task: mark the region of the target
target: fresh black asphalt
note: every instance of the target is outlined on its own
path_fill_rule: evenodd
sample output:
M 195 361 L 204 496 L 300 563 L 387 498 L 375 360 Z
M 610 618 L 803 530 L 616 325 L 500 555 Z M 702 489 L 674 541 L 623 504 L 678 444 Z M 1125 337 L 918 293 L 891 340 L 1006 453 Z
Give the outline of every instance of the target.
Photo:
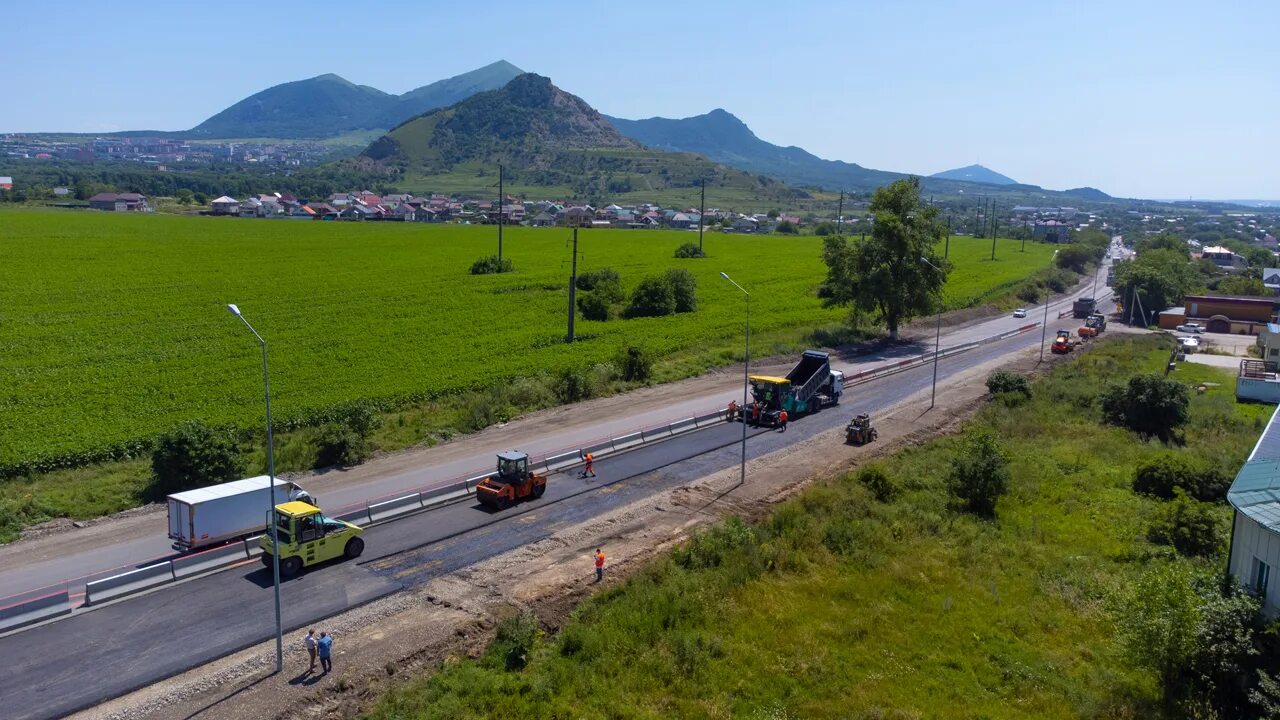
M 489 512 L 470 500 L 366 529 L 366 555 L 357 562 L 336 562 L 303 573 L 282 586 L 283 625 L 292 631 L 358 605 L 532 542 L 641 498 L 677 487 L 740 462 L 741 424 L 728 422 L 596 461 L 598 478 L 582 480 L 572 473 L 552 476 L 544 497 L 502 512 Z M 0 675 L 0 715 L 13 720 L 35 720 L 62 716 L 142 687 L 270 638 L 274 629 L 270 576 L 258 562 L 183 583 L 0 638 L 0 654 L 9 670 Z M 933 367 L 927 362 L 897 374 L 848 389 L 841 405 L 791 423 L 786 432 L 751 429 L 747 460 L 843 425 L 857 412 L 877 413 L 931 384 Z M 1040 342 L 1039 333 L 1029 332 L 940 361 L 938 382 L 971 367 Z

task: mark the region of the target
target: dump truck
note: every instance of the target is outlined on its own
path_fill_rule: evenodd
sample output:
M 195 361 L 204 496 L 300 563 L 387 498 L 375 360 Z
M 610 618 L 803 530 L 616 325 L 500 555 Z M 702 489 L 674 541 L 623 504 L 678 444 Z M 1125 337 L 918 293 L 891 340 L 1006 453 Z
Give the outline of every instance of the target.
M 500 510 L 508 508 L 523 498 L 539 498 L 544 494 L 546 487 L 546 475 L 539 475 L 530 469 L 527 453 L 518 451 L 506 451 L 497 455 L 497 466 L 496 473 L 479 482 L 475 489 L 476 497 L 482 505 Z
M 803 354 L 799 363 L 784 377 L 761 375 L 754 375 L 749 378 L 753 400 L 747 407 L 737 409 L 739 417 L 755 423 L 772 426 L 777 424 L 779 413 L 785 409 L 790 420 L 820 411 L 824 407 L 838 405 L 843 391 L 844 373 L 830 368 L 830 357 L 828 353 L 808 349 Z
M 269 476 L 259 476 L 173 494 L 167 497 L 169 537 L 173 542 L 172 548 L 180 552 L 187 552 L 259 534 L 267 527 L 267 514 L 271 505 L 271 485 Z M 275 486 L 277 500 L 300 500 L 314 503 L 314 499 L 300 485 L 276 477 Z
M 274 544 L 270 532 L 264 533 L 259 541 L 262 551 L 261 561 L 268 568 L 272 567 L 273 558 L 278 552 L 281 577 L 292 577 L 304 568 L 342 557 L 353 559 L 361 555 L 364 548 L 363 529 L 349 522 L 326 517 L 317 506 L 301 501 L 292 501 L 275 506 L 274 514 L 279 545 Z
M 1091 297 L 1076 299 L 1073 303 L 1073 317 L 1079 319 L 1083 319 L 1088 317 L 1096 311 L 1096 303 L 1095 299 Z

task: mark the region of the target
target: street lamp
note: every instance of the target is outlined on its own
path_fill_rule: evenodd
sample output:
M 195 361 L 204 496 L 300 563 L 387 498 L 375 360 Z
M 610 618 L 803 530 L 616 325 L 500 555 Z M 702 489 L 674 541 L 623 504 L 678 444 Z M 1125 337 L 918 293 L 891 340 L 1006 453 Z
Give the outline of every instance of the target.
M 934 409 L 936 396 L 936 383 L 940 350 L 940 338 L 941 316 L 943 309 L 940 301 L 940 305 L 937 314 L 937 324 L 935 344 L 935 359 L 933 365 L 933 377 L 931 393 L 931 402 L 930 409 Z M 926 258 L 922 256 L 920 259 L 923 263 L 941 272 L 943 271 Z
M 745 306 L 745 342 L 744 375 L 742 414 L 742 430 L 740 476 L 740 485 L 745 485 L 745 466 L 746 456 L 748 391 L 749 381 L 749 362 L 750 358 L 749 349 L 750 330 L 749 319 L 749 305 L 750 293 L 737 283 L 724 272 L 720 272 L 720 276 L 732 284 L 743 293 Z
M 1046 286 L 1046 296 L 1044 308 L 1044 320 L 1042 324 L 1042 342 L 1040 350 L 1040 362 L 1043 362 L 1044 349 L 1047 336 L 1047 329 L 1048 311 L 1052 292 L 1050 288 Z M 1051 266 L 1058 253 L 1058 250 L 1055 250 L 1051 259 Z
M 276 503 L 273 446 L 273 441 L 267 361 L 267 346 L 265 341 L 244 317 L 236 304 L 227 304 L 228 310 L 243 322 L 258 340 L 262 352 L 264 391 L 266 410 L 268 473 L 269 477 L 270 509 L 267 518 L 273 547 L 272 558 L 276 636 L 276 673 L 283 672 L 283 641 L 281 615 L 279 549 L 277 524 L 274 517 Z

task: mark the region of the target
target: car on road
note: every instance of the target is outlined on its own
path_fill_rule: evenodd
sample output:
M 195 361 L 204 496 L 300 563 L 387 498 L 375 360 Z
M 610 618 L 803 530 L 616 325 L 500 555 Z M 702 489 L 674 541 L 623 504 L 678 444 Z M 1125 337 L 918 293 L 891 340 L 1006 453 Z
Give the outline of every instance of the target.
M 1022 308 L 1018 308 L 1013 311 L 1013 318 L 1027 318 L 1027 311 Z
M 1197 323 L 1188 323 L 1186 324 L 1178 325 L 1175 329 L 1179 332 L 1196 334 L 1200 334 L 1204 332 L 1204 328 Z
M 1195 353 L 1199 348 L 1200 343 L 1198 338 L 1187 336 L 1182 336 L 1176 338 L 1182 351 L 1185 353 Z

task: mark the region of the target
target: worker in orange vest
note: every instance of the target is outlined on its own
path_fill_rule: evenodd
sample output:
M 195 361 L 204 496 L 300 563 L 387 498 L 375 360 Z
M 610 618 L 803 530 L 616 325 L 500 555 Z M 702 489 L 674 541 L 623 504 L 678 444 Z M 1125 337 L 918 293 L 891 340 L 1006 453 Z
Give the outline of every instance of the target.
M 600 547 L 596 549 L 594 559 L 596 578 L 596 582 L 602 581 L 603 579 L 605 560 L 605 555 Z
M 727 420 L 731 422 L 734 420 L 737 414 L 738 406 L 735 400 L 731 400 L 728 404 L 728 413 Z
M 753 401 L 752 406 L 752 425 L 759 425 L 760 411 L 760 407 L 758 402 Z
M 593 454 L 588 452 L 580 454 L 585 463 L 584 468 L 580 474 L 580 477 L 596 477 L 593 467 Z
M 788 420 L 788 414 L 785 410 L 781 410 L 778 416 L 779 430 L 781 432 L 785 432 Z

